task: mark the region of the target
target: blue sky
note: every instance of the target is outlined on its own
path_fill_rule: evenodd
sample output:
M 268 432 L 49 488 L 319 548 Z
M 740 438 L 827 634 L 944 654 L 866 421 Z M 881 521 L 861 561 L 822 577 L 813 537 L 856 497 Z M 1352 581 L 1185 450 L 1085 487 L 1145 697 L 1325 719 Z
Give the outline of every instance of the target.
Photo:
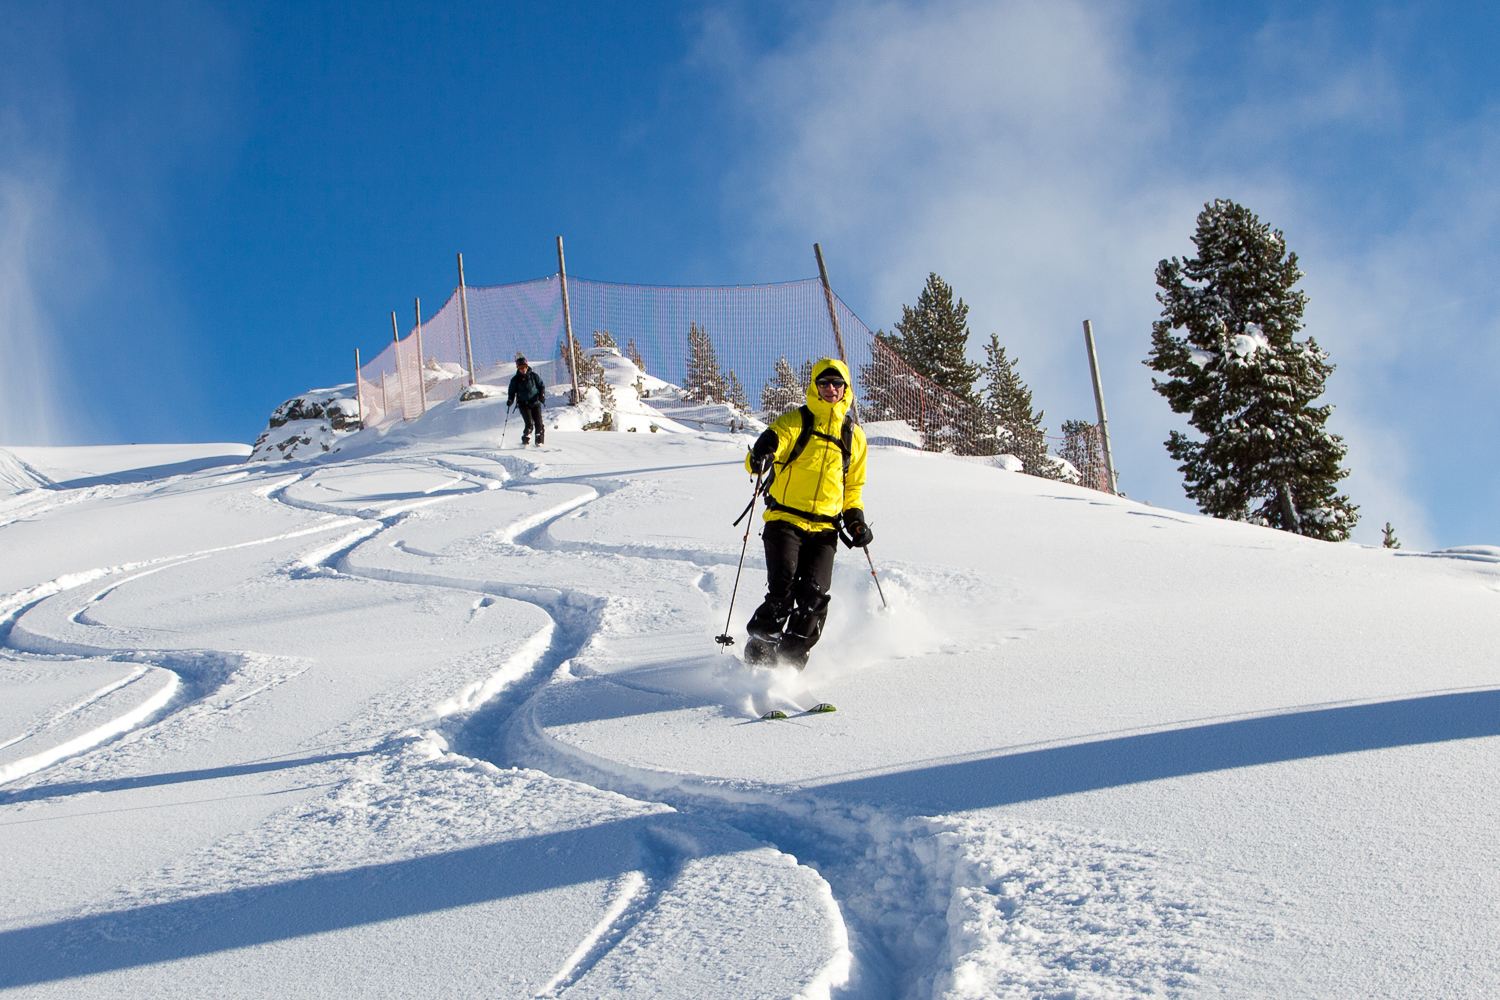
M 667 284 L 726 284 L 813 275 L 810 243 L 822 242 L 840 295 L 871 325 L 888 327 L 934 269 L 970 304 L 974 348 L 993 331 L 1010 347 L 1051 424 L 1093 412 L 1079 323 L 1095 321 L 1122 487 L 1134 497 L 1191 510 L 1161 442 L 1179 421 L 1153 391 L 1145 367 L 1157 259 L 1188 253 L 1195 214 L 1212 197 L 1238 199 L 1284 232 L 1307 273 L 1309 330 L 1338 364 L 1326 397 L 1350 446 L 1348 489 L 1365 517 L 1357 538 L 1373 542 L 1388 519 L 1410 547 L 1500 542 L 1500 419 L 1497 415 L 1500 115 L 1494 58 L 1500 15 L 1479 4 L 1095 2 L 964 3 L 436 5 L 196 3 L 141 5 L 6 2 L 0 74 L 0 444 L 252 439 L 277 402 L 308 387 L 349 380 L 354 348 L 378 350 L 415 295 L 435 309 L 451 291 L 456 250 L 476 285 L 523 280 L 555 271 L 552 238 L 566 237 L 571 271 L 589 278 Z

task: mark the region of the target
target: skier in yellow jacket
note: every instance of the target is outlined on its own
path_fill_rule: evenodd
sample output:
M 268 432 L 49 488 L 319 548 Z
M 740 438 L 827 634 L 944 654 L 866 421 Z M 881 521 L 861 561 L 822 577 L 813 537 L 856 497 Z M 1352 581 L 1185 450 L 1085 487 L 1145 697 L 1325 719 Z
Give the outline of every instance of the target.
M 767 474 L 765 526 L 762 533 L 767 565 L 767 596 L 748 623 L 747 661 L 758 664 L 780 659 L 802 668 L 826 621 L 833 564 L 840 527 L 847 545 L 863 547 L 874 538 L 862 510 L 862 491 L 865 480 L 867 447 L 864 431 L 847 418 L 852 402 L 849 370 L 841 360 L 823 358 L 815 364 L 805 406 L 777 418 L 757 440 L 745 462 L 751 474 Z

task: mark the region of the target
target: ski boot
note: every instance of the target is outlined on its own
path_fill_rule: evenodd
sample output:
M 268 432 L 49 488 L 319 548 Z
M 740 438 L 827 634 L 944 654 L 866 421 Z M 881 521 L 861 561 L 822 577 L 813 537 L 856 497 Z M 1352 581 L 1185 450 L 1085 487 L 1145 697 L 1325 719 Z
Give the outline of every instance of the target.
M 753 636 L 747 640 L 743 659 L 746 664 L 752 666 L 774 666 L 778 661 L 779 647 L 776 642 L 769 642 L 764 639 Z

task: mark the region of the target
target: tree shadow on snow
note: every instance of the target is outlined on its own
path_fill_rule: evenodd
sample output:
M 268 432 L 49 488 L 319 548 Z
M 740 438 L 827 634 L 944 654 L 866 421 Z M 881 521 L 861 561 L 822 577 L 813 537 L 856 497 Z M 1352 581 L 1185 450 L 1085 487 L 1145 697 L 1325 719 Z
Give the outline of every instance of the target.
M 661 816 L 643 816 L 587 827 L 286 881 L 263 887 L 246 888 L 0 932 L 0 989 L 38 984 L 188 958 L 520 896 L 615 877 L 642 866 L 641 844 Z
M 74 489 L 104 485 L 117 485 L 148 482 L 224 466 L 246 464 L 248 456 L 237 454 L 202 457 L 168 464 L 118 471 L 107 474 L 79 477 L 55 483 L 56 489 Z
M 49 799 L 81 794 L 120 791 L 270 772 L 356 758 L 378 752 L 382 746 L 370 750 L 318 755 L 301 758 L 272 760 L 202 769 L 135 776 L 84 782 L 60 782 L 0 791 L 0 805 Z
M 888 802 L 906 809 L 937 813 L 1006 805 L 1169 778 L 1318 757 L 1500 735 L 1500 689 L 1419 697 L 1396 701 L 1306 711 L 1171 730 L 938 765 L 819 785 L 815 793 L 866 802 Z
M 642 866 L 642 845 L 662 816 L 653 815 L 354 869 L 0 932 L 0 990 L 165 962 L 494 901 L 618 876 Z M 906 811 L 937 813 L 1005 805 L 1168 778 L 1333 755 L 1500 735 L 1500 689 L 1439 695 L 1225 722 L 932 766 L 826 784 L 811 790 L 818 795 L 894 804 Z M 183 772 L 165 779 L 191 780 L 217 773 Z

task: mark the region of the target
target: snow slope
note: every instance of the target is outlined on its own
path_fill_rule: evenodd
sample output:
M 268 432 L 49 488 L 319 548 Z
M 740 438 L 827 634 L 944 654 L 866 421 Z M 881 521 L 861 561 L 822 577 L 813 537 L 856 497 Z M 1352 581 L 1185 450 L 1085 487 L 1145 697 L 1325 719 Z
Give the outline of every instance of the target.
M 829 629 L 806 671 L 747 669 L 711 641 L 723 628 L 743 536 L 728 524 L 748 500 L 744 435 L 693 432 L 663 417 L 658 433 L 549 432 L 547 450 L 500 449 L 503 398 L 440 403 L 423 419 L 347 436 L 333 456 L 0 498 L 0 827 L 0 996 L 614 996 L 771 997 L 1484 996 L 1500 989 L 1500 885 L 1492 779 L 1500 754 L 1500 548 L 1422 554 L 1337 546 L 1178 513 L 894 445 L 873 450 L 866 496 L 886 610 L 858 553 L 840 553 Z M 764 582 L 753 536 L 731 624 L 738 637 Z M 819 699 L 839 706 L 833 715 L 796 715 Z

